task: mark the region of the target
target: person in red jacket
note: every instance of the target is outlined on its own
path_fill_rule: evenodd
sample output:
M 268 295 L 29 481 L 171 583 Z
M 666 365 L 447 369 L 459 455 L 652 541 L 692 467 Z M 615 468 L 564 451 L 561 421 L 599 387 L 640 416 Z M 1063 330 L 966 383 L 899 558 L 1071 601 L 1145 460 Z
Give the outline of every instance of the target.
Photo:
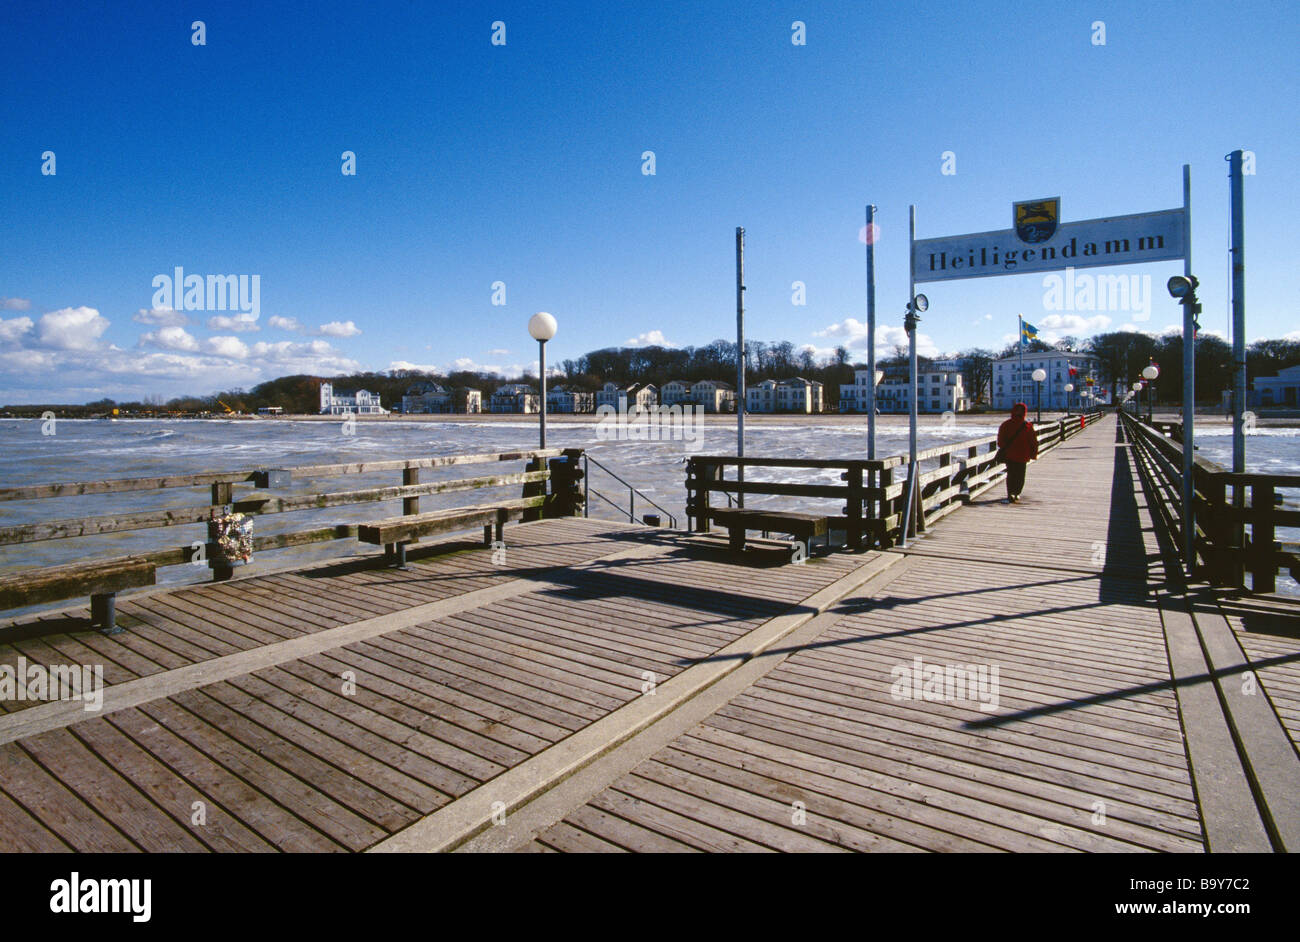
M 1016 403 L 1011 409 L 1011 417 L 1000 425 L 997 437 L 997 445 L 1004 455 L 1007 468 L 1007 503 L 1018 503 L 1024 486 L 1027 464 L 1038 457 L 1037 434 L 1032 423 L 1026 419 L 1028 407 L 1025 403 Z

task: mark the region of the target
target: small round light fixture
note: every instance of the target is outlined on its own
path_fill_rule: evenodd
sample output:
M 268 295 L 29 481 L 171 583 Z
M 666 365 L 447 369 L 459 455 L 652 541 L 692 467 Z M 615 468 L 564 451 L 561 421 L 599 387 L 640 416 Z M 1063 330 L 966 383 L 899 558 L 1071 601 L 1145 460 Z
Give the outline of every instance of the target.
M 556 334 L 558 327 L 556 319 L 550 314 L 546 312 L 538 312 L 531 317 L 528 323 L 528 331 L 532 337 L 540 342 L 550 341 Z
M 1185 276 L 1177 275 L 1171 277 L 1167 283 L 1167 290 L 1172 297 L 1180 300 L 1193 292 L 1195 287 L 1193 281 Z
M 1159 368 L 1153 363 L 1142 369 L 1142 376 L 1148 380 L 1155 380 L 1159 375 Z
M 925 312 L 928 308 L 928 297 L 922 293 L 915 296 L 913 303 L 914 309 L 919 312 Z
M 1071 383 L 1066 383 L 1063 388 L 1066 393 L 1071 393 L 1074 389 L 1074 385 Z
M 1035 369 L 1032 375 L 1032 379 L 1036 382 L 1041 382 L 1045 380 L 1047 375 L 1045 370 L 1041 369 Z

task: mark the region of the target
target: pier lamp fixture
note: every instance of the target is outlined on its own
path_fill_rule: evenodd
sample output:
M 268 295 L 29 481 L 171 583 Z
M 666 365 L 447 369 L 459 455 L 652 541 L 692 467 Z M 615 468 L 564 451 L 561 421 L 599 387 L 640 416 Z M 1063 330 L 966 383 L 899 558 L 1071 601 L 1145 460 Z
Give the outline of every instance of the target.
M 545 344 L 554 337 L 558 328 L 557 321 L 549 312 L 538 312 L 531 317 L 528 323 L 528 332 L 539 344 L 540 406 L 540 447 L 544 449 L 546 444 L 547 388 Z
M 1037 422 L 1041 423 L 1041 384 L 1046 378 L 1047 374 L 1044 369 L 1040 368 L 1034 370 L 1031 375 L 1033 380 L 1036 384 L 1036 392 Z
M 1134 402 L 1134 413 L 1136 417 L 1140 418 L 1140 394 L 1144 384 L 1142 381 L 1136 381 L 1131 386 L 1131 397 Z
M 909 455 L 906 505 L 903 516 L 901 546 L 906 547 L 911 525 L 920 517 L 917 436 L 918 406 L 918 367 L 916 337 L 916 327 L 921 318 L 917 315 L 928 310 L 928 298 L 923 294 L 916 294 L 908 300 L 904 320 L 904 327 L 908 338 L 909 356 Z M 914 284 L 909 286 L 914 290 Z
M 1142 370 L 1142 375 L 1147 381 L 1147 397 L 1148 403 L 1147 418 L 1148 424 L 1151 424 L 1153 415 L 1153 385 L 1154 381 L 1159 375 L 1159 368 L 1153 361 L 1149 365 Z
M 1066 394 L 1067 414 L 1067 419 L 1071 413 L 1071 397 L 1075 386 L 1071 383 L 1066 383 L 1063 388 Z

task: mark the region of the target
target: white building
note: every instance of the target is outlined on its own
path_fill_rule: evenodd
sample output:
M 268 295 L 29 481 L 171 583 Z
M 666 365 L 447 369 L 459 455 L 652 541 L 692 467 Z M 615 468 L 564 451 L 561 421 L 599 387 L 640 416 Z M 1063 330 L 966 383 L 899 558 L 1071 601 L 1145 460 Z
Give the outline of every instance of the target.
M 1253 381 L 1254 388 L 1253 397 L 1248 397 L 1248 401 L 1259 407 L 1282 406 L 1280 405 L 1295 406 L 1300 404 L 1300 365 L 1293 365 L 1279 370 L 1276 376 L 1255 377 Z
M 822 384 L 797 377 L 779 381 L 768 379 L 747 388 L 746 393 L 746 410 L 750 413 L 769 413 L 778 412 L 812 414 L 822 411 Z
M 1032 409 L 1037 408 L 1040 392 L 1042 409 L 1052 411 L 1065 411 L 1067 406 L 1065 385 L 1072 384 L 1075 389 L 1069 394 L 1071 405 L 1077 405 L 1088 377 L 1094 377 L 1099 388 L 1102 378 L 1097 358 L 1091 354 L 1040 351 L 1028 352 L 1023 355 L 1023 373 L 1021 369 L 1021 356 L 1012 356 L 994 362 L 991 405 L 998 410 L 1008 410 L 1017 402 L 1024 402 Z M 1040 391 L 1031 376 L 1036 369 L 1043 369 L 1047 374 Z
M 482 395 L 480 390 L 468 388 L 448 388 L 434 382 L 422 382 L 414 385 L 408 389 L 402 400 L 402 413 L 407 414 L 482 413 Z
M 735 412 L 736 392 L 730 384 L 721 381 L 703 380 L 693 384 L 690 388 L 690 401 L 700 405 L 706 413 L 712 413 Z
M 547 406 L 548 412 L 560 414 L 590 413 L 594 411 L 595 405 L 595 397 L 594 393 L 568 389 L 562 385 L 547 391 Z
M 964 387 L 962 373 L 953 371 L 917 373 L 917 413 L 964 412 L 969 406 Z M 885 376 L 876 388 L 876 406 L 879 413 L 911 413 L 911 384 L 908 375 L 896 374 Z M 867 412 L 869 382 L 869 370 L 856 370 L 853 384 L 841 384 L 840 399 L 840 412 Z
M 666 406 L 691 403 L 693 401 L 691 384 L 678 380 L 673 380 L 664 384 L 660 390 L 661 403 Z
M 335 394 L 332 384 L 324 381 L 320 388 L 320 413 L 328 415 L 361 414 L 387 414 L 387 410 L 383 409 L 380 402 L 380 397 L 365 390 L 359 390 L 354 394 Z
M 517 413 L 532 414 L 540 411 L 540 397 L 535 389 L 524 384 L 508 384 L 499 388 L 490 398 L 490 409 L 492 413 Z
M 648 408 L 657 403 L 657 388 L 652 384 L 634 384 L 628 387 L 622 387 L 612 382 L 608 382 L 595 394 L 595 402 L 597 409 L 606 405 L 618 411 L 629 412 Z

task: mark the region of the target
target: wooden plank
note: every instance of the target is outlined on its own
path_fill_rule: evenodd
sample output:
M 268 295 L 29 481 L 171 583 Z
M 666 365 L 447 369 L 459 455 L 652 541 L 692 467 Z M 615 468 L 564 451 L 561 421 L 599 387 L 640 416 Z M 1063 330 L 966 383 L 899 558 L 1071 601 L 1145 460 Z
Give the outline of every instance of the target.
M 99 562 L 49 566 L 0 574 L 0 609 L 9 609 L 63 600 L 67 598 L 111 593 L 155 584 L 155 566 L 145 559 L 132 556 L 104 560 Z M 0 528 L 0 546 L 11 541 L 5 540 L 5 531 L 16 528 Z
M 140 847 L 125 836 L 93 808 L 37 764 L 25 750 L 15 743 L 0 745 L 0 768 L 5 769 L 0 785 L 9 797 L 21 805 L 47 828 L 77 852 L 116 853 L 137 851 Z
M 233 769 L 216 760 L 168 726 L 137 710 L 124 710 L 106 717 L 107 721 L 135 744 L 178 773 L 195 791 L 196 799 L 206 802 L 210 821 L 216 815 L 227 815 L 237 825 L 242 825 L 280 850 L 288 852 L 321 852 L 342 850 L 342 846 L 319 830 L 310 811 L 305 818 L 299 816 L 254 787 L 258 775 L 246 780 L 237 764 Z M 225 746 L 211 747 L 217 741 L 198 726 L 186 727 L 183 714 L 177 713 L 174 720 L 200 746 L 211 748 L 219 758 Z M 172 710 L 175 705 L 159 704 L 161 710 Z
M 202 713 L 192 712 L 169 700 L 155 701 L 140 707 L 141 712 L 192 744 L 213 760 L 280 805 L 291 811 L 295 817 L 351 850 L 366 846 L 383 835 L 382 829 L 332 797 L 259 754 L 228 734 L 236 729 L 247 734 L 252 733 L 249 726 L 213 701 L 203 702 L 200 694 L 196 705 Z M 260 832 L 277 845 L 291 836 L 281 832 L 272 833 Z M 268 741 L 265 736 L 250 735 L 250 739 Z M 216 717 L 217 727 L 206 717 Z
M 22 744 L 23 749 L 81 799 L 146 852 L 197 851 L 206 849 L 195 836 L 141 793 L 125 775 L 135 770 L 117 770 L 89 750 L 84 743 L 64 728 L 26 738 Z
M 106 720 L 95 720 L 72 727 L 70 731 L 109 766 L 120 771 L 129 770 L 129 780 L 176 820 L 209 849 L 218 852 L 265 852 L 275 850 L 272 846 L 206 796 L 197 791 L 194 786 L 143 748 Z M 193 805 L 202 800 L 202 824 L 192 824 L 197 810 Z M 164 850 L 174 849 L 170 844 Z

